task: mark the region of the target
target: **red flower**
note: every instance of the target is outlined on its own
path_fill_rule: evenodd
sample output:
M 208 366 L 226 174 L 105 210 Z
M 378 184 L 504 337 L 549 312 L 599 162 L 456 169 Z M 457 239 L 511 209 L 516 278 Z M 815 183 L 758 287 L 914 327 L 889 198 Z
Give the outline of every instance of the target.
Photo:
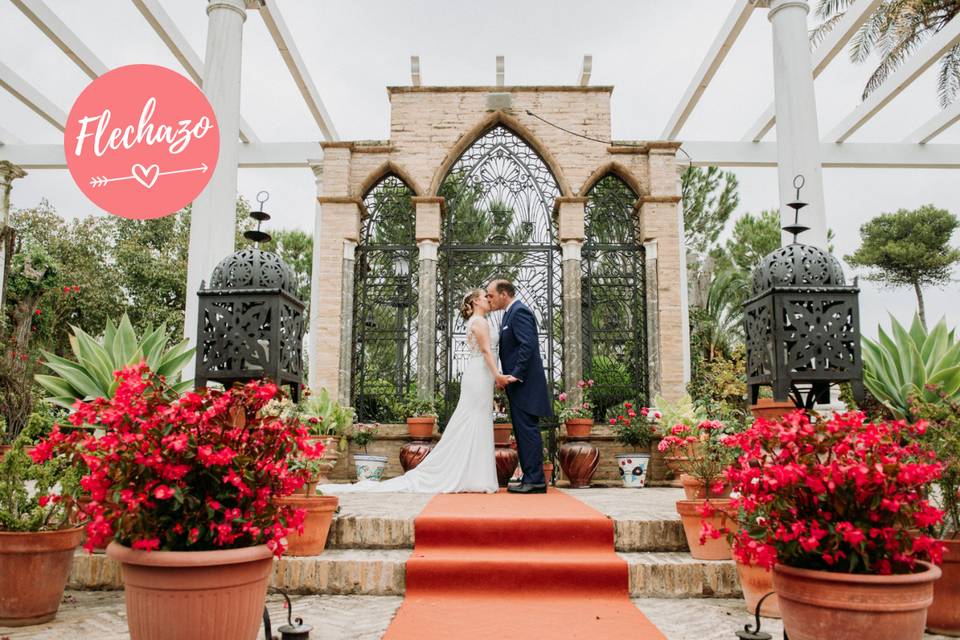
M 166 485 L 159 485 L 154 489 L 153 494 L 155 498 L 162 500 L 166 500 L 174 497 L 176 491 Z
M 149 539 L 143 539 L 135 540 L 132 544 L 132 549 L 139 550 L 151 551 L 159 549 L 160 545 L 160 540 L 157 538 L 153 538 Z

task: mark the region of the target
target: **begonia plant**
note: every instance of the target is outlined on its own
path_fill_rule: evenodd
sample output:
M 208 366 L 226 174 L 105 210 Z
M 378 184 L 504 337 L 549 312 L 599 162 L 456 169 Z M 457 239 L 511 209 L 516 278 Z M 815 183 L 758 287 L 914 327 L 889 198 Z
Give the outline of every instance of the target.
M 683 473 L 693 477 L 707 488 L 707 497 L 721 494 L 726 483 L 724 476 L 725 471 L 736 455 L 735 451 L 724 443 L 725 438 L 731 434 L 731 429 L 721 422 L 714 420 L 704 420 L 692 426 L 685 423 L 678 423 L 666 428 L 666 432 L 658 446 L 659 451 L 677 458 L 680 469 Z

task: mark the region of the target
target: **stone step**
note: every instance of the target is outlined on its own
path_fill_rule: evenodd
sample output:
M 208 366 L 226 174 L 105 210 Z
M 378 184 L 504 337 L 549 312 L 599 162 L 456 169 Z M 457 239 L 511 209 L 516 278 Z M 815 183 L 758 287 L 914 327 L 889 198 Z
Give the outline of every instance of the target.
M 403 595 L 405 588 L 405 565 L 412 551 L 404 549 L 333 549 L 312 557 L 284 557 L 275 563 L 271 585 L 291 593 L 337 595 Z M 630 596 L 672 598 L 701 597 L 733 597 L 741 594 L 735 569 L 731 561 L 701 561 L 692 559 L 686 552 L 620 552 L 619 556 L 629 564 Z M 81 590 L 122 588 L 120 569 L 116 563 L 102 554 L 89 555 L 80 551 L 75 557 L 67 588 Z

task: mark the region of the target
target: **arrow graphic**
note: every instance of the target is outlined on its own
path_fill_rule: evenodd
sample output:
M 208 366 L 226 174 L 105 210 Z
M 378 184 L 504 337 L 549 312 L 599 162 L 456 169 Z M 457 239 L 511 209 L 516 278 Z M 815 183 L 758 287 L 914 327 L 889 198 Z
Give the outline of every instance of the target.
M 209 167 L 204 162 L 199 167 L 161 172 L 160 173 L 158 165 L 151 165 L 148 167 L 138 164 L 133 165 L 131 169 L 131 174 L 127 176 L 109 178 L 105 176 L 95 176 L 90 179 L 90 186 L 97 188 L 105 186 L 110 183 L 128 180 L 135 180 L 148 189 L 152 187 L 160 176 L 163 176 L 200 171 L 205 174 Z

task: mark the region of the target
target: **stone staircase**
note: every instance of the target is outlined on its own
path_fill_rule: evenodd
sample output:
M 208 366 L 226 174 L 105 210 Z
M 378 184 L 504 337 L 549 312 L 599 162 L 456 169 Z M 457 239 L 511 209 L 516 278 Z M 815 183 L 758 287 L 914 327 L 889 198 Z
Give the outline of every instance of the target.
M 342 497 L 341 511 L 334 520 L 327 547 L 322 555 L 311 557 L 284 557 L 276 562 L 272 582 L 274 586 L 290 593 L 302 594 L 398 596 L 405 591 L 405 564 L 414 547 L 414 519 L 430 496 L 392 496 L 387 505 L 382 494 Z M 569 493 L 615 520 L 615 543 L 617 552 L 629 565 L 631 597 L 664 598 L 738 597 L 740 590 L 733 562 L 726 561 L 701 561 L 690 558 L 681 524 L 672 506 L 682 492 L 671 488 L 647 488 L 639 490 L 615 489 L 574 490 Z M 104 555 L 78 552 L 74 562 L 68 589 L 120 589 L 122 585 L 119 567 Z

